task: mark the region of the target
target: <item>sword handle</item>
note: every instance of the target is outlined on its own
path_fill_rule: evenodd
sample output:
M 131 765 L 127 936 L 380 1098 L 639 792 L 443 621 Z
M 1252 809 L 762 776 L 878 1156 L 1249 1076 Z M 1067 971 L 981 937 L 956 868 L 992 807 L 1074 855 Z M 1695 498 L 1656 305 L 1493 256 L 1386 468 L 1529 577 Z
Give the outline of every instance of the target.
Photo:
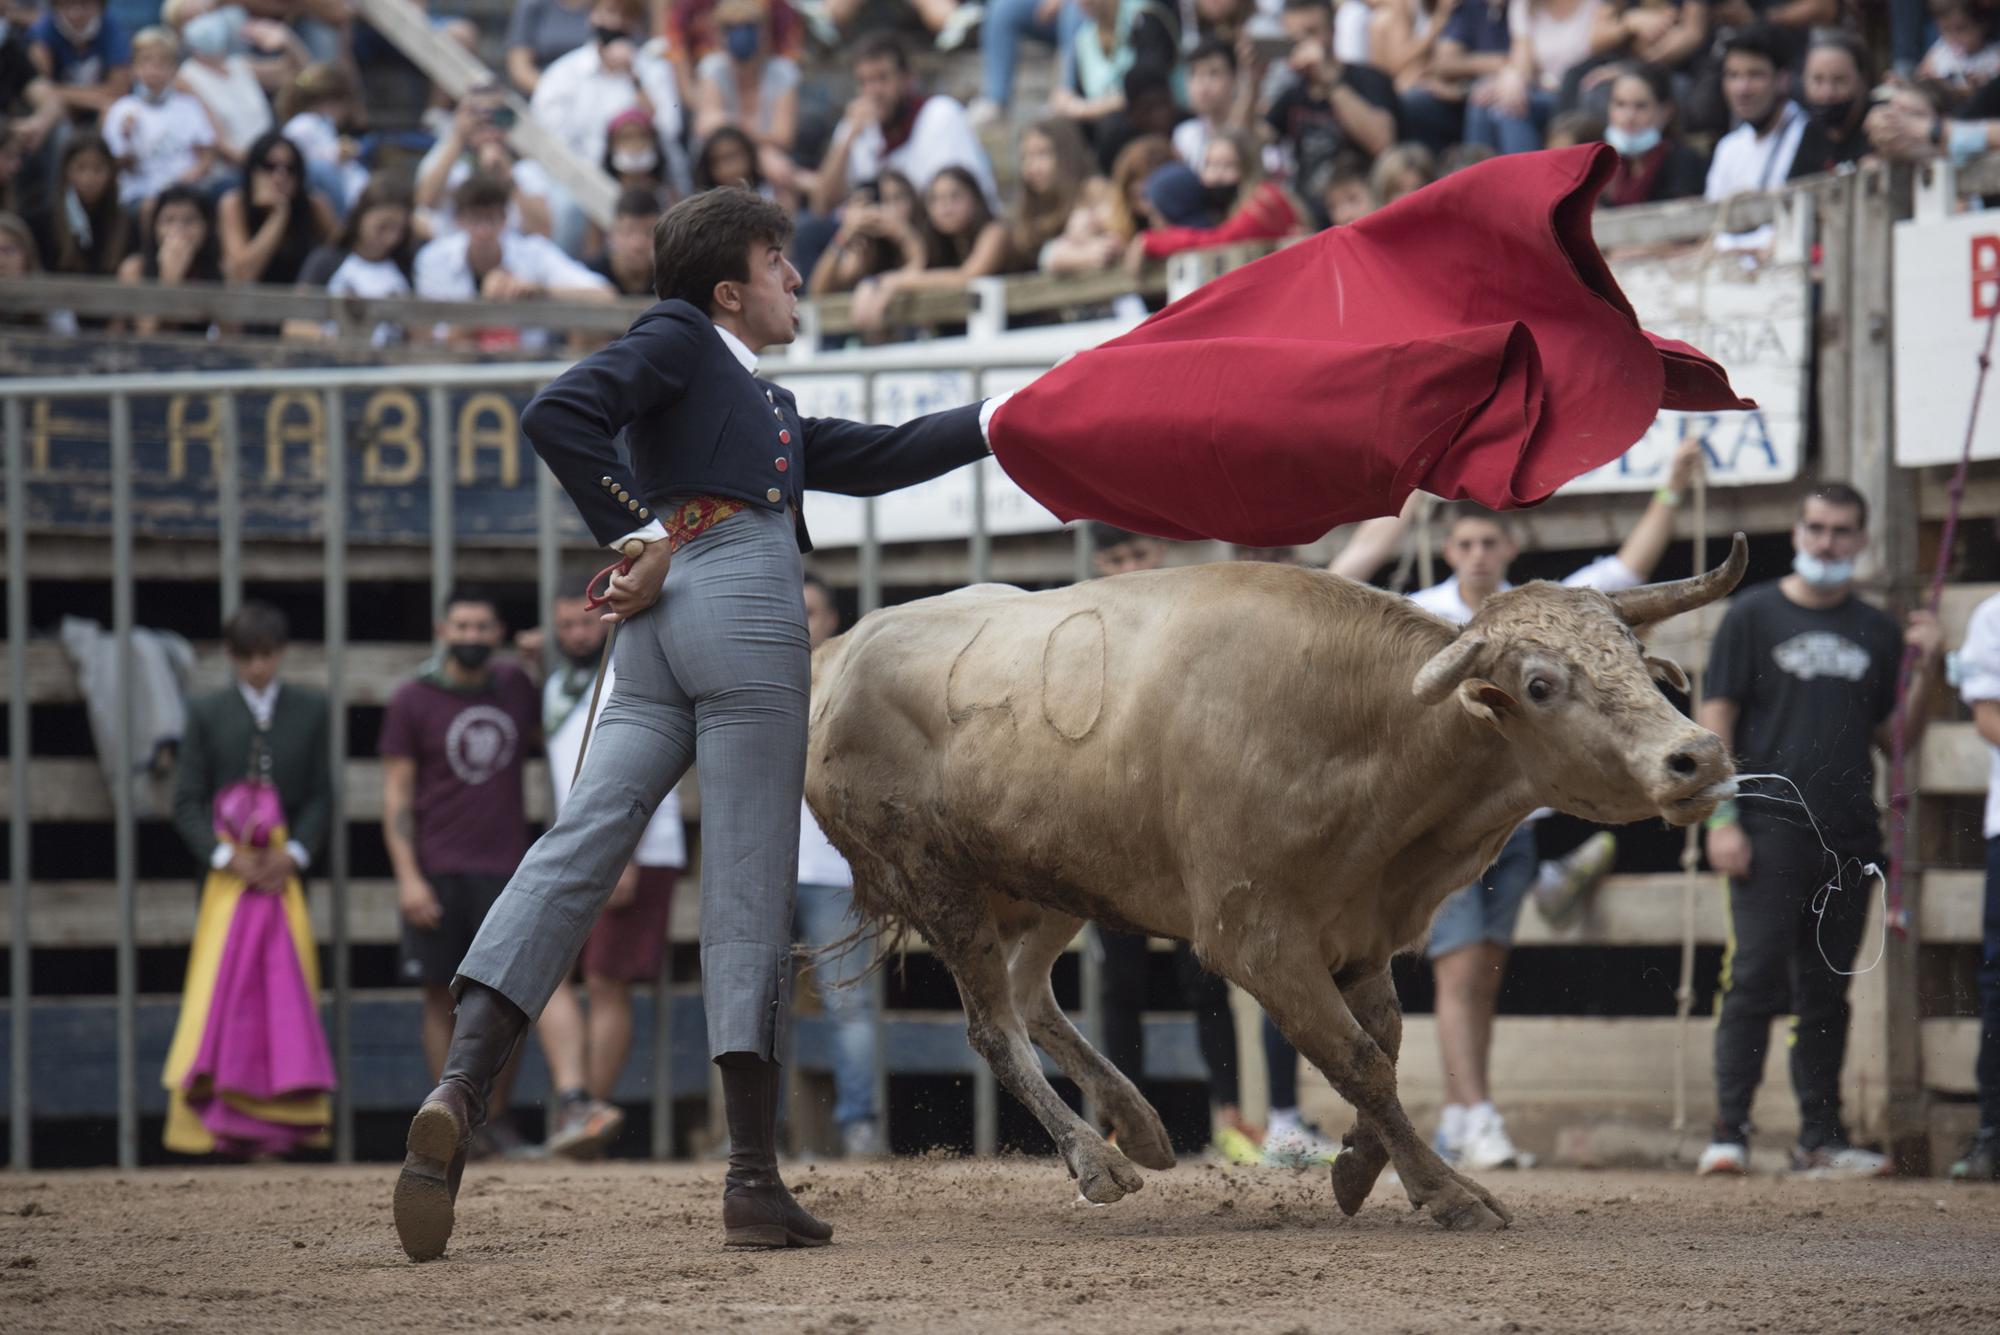
M 611 577 L 630 573 L 637 559 L 643 552 L 645 543 L 637 538 L 632 538 L 623 543 L 621 560 L 603 568 L 593 576 L 586 587 L 586 611 L 593 611 L 607 605 L 609 600 L 609 581 Z M 605 582 L 605 593 L 601 596 L 594 592 L 600 580 Z

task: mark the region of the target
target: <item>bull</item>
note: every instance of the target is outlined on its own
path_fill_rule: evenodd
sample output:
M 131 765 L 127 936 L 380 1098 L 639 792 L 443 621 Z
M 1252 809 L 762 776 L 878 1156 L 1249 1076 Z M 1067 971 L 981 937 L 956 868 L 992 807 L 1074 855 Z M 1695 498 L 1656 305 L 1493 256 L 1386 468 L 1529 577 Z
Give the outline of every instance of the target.
M 1419 940 L 1445 897 L 1478 876 L 1529 812 L 1548 805 L 1606 824 L 1659 816 L 1678 826 L 1704 819 L 1733 785 L 1727 748 L 1672 707 L 1655 682 L 1686 683 L 1677 665 L 1645 655 L 1638 631 L 1727 595 L 1743 575 L 1747 545 L 1739 533 L 1724 565 L 1691 578 L 1609 594 L 1539 582 L 1494 595 L 1462 630 L 1394 595 L 1320 571 L 1246 562 L 1137 573 L 1039 593 L 988 584 L 872 613 L 815 654 L 805 797 L 854 872 L 857 911 L 880 930 L 914 928 L 955 976 L 971 1043 L 1004 1087 L 1042 1122 L 1086 1200 L 1106 1204 L 1142 1187 L 1140 1168 L 1167 1169 L 1175 1162 L 1161 1119 L 1131 1082 L 1087 1042 L 1055 1002 L 1050 970 L 1084 921 L 1188 941 L 1204 965 L 1246 990 L 1358 1114 L 1330 1173 L 1338 1206 L 1351 1216 L 1391 1163 L 1412 1203 L 1449 1228 L 1502 1228 L 1512 1216 L 1485 1188 L 1449 1167 L 1414 1128 L 1396 1093 L 1401 1016 L 1389 964 Z M 1115 1147 L 1059 1099 L 1030 1043 L 1083 1090 L 1115 1128 Z

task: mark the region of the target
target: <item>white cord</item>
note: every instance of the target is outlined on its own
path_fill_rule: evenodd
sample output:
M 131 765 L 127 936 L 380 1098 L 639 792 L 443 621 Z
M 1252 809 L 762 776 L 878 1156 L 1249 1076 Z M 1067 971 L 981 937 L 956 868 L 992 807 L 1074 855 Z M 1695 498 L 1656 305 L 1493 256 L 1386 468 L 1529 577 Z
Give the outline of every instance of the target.
M 1843 859 L 1831 849 L 1796 783 L 1787 776 L 1780 774 L 1738 774 L 1734 782 L 1739 783 L 1754 780 L 1776 780 L 1788 784 L 1797 796 L 1789 798 L 1774 794 L 1738 792 L 1737 798 L 1757 798 L 1798 806 L 1805 811 L 1811 828 L 1826 854 L 1835 864 L 1835 873 L 1814 894 L 1810 905 L 1816 917 L 1815 945 L 1828 969 L 1839 976 L 1852 978 L 1871 971 L 1880 965 L 1886 952 L 1887 881 L 1880 864 L 1873 862 L 1860 865 L 1863 873 L 1875 877 L 1879 884 L 1884 913 L 1885 929 L 1876 959 L 1866 966 L 1852 971 L 1839 968 L 1826 953 L 1821 939 L 1825 912 L 1833 892 L 1839 889 L 1842 874 L 1852 858 Z

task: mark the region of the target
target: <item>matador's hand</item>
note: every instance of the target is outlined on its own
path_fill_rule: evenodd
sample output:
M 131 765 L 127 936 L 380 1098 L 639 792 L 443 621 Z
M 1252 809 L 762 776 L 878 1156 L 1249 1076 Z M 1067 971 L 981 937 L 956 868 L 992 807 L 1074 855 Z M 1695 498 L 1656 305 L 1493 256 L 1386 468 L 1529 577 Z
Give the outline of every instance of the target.
M 601 619 L 608 622 L 624 621 L 638 615 L 653 606 L 661 595 L 671 560 L 670 544 L 664 540 L 644 543 L 629 572 L 611 576 L 604 601 L 608 606 Z

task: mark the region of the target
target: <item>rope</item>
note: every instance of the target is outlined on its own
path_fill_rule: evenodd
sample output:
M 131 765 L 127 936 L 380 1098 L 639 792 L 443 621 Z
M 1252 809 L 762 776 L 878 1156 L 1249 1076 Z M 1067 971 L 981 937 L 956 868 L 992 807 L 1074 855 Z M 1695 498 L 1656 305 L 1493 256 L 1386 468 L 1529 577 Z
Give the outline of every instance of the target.
M 1673 1131 L 1678 1135 L 1686 1130 L 1688 1122 L 1687 1032 L 1694 1003 L 1694 971 L 1696 956 L 1696 906 L 1703 825 L 1699 822 L 1687 827 L 1681 861 L 1684 876 L 1682 910 L 1682 945 L 1679 980 L 1676 992 L 1676 1061 L 1675 1065 Z M 1707 569 L 1706 469 L 1695 471 L 1693 482 L 1694 514 L 1693 568 L 1698 575 Z M 1698 665 L 1690 675 L 1691 701 L 1697 710 L 1702 697 L 1704 666 Z M 1706 608 L 1696 613 L 1706 622 Z
M 1890 785 L 1889 871 L 1885 910 L 1886 928 L 1900 939 L 1908 934 L 1909 916 L 1903 893 L 1908 812 L 1911 797 L 1905 777 L 1909 737 L 1908 696 L 1920 652 L 1915 646 L 1906 644 L 1899 670 L 1896 709 L 1893 722 Z M 1961 512 L 1984 389 L 1991 365 L 1996 326 L 2000 326 L 2000 310 L 1988 322 L 1977 362 L 1978 368 L 1963 446 L 1949 489 L 1946 518 L 1924 606 L 1935 617 L 1939 611 Z

